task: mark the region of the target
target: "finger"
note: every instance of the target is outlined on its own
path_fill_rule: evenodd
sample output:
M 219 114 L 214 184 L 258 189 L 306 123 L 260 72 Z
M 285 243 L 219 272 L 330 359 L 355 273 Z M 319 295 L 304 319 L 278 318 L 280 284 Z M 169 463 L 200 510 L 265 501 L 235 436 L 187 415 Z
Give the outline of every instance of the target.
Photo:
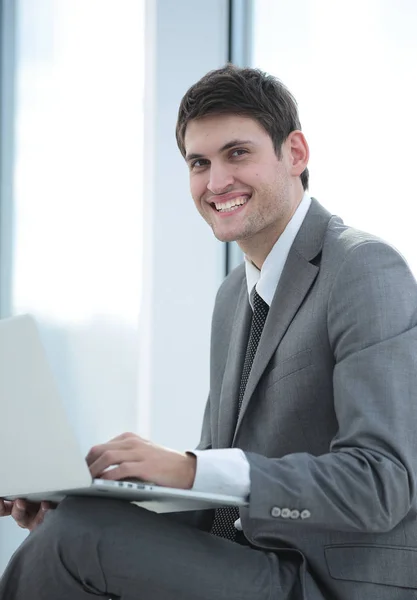
M 56 509 L 55 508 L 57 507 L 57 504 L 49 501 L 44 501 L 42 502 L 41 503 L 41 509 L 46 510 L 44 511 Z
M 30 524 L 36 515 L 38 511 L 38 505 L 30 504 L 24 501 L 19 499 L 14 502 L 11 514 L 12 517 L 20 527 L 25 528 L 29 528 Z
M 93 478 L 98 477 L 103 475 L 105 470 L 114 465 L 119 465 L 125 462 L 139 462 L 141 458 L 137 451 L 127 450 L 112 450 L 107 450 L 94 461 L 90 466 L 90 472 Z
M 124 462 L 113 469 L 107 471 L 101 475 L 100 479 L 119 481 L 125 479 L 136 479 L 148 481 L 146 480 L 150 479 L 145 477 L 145 472 L 143 468 L 143 463 L 135 462 Z
M 37 513 L 33 518 L 29 525 L 28 524 L 28 529 L 32 531 L 33 530 L 41 524 L 44 520 L 45 516 L 49 509 L 46 505 L 45 503 L 42 503 L 40 508 Z
M 90 467 L 101 455 L 107 451 L 110 447 L 108 443 L 104 444 L 97 445 L 92 447 L 88 453 L 85 460 L 86 460 L 88 466 Z
M 10 516 L 12 510 L 13 504 L 13 502 L 0 499 L 0 517 L 5 516 Z
M 123 439 L 110 441 L 104 444 L 97 445 L 91 448 L 89 452 L 86 457 L 87 465 L 89 466 L 95 462 L 98 458 L 106 452 L 112 450 L 119 450 L 128 449 L 132 447 L 131 439 L 125 438 Z

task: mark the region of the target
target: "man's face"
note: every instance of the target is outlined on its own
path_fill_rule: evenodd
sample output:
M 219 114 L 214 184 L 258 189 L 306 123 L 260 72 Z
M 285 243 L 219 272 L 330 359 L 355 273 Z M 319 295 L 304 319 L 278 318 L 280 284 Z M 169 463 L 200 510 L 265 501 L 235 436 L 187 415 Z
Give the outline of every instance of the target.
M 186 160 L 190 170 L 190 186 L 193 199 L 199 212 L 212 228 L 215 235 L 220 241 L 238 241 L 245 253 L 251 247 L 265 243 L 264 239 L 269 239 L 272 247 L 294 212 L 294 183 L 299 177 L 294 177 L 291 153 L 291 140 L 287 139 L 283 144 L 281 160 L 277 158 L 271 138 L 258 122 L 248 117 L 233 115 L 216 115 L 190 121 L 185 132 Z M 303 196 L 299 192 L 297 204 Z

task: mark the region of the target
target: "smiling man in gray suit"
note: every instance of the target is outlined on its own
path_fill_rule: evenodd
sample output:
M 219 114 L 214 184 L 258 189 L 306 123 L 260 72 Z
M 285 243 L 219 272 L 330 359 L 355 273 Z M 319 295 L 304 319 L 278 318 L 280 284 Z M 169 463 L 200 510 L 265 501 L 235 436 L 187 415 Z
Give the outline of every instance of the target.
M 211 511 L 168 518 L 117 501 L 67 499 L 43 521 L 38 507 L 1 504 L 0 509 L 33 531 L 12 560 L 0 585 L 0 599 L 79 600 L 93 596 L 150 600 L 347 600 L 373 598 L 380 600 L 409 600 L 417 598 L 416 462 L 417 458 L 417 285 L 400 254 L 379 239 L 346 226 L 308 195 L 308 146 L 299 124 L 295 101 L 279 81 L 257 70 L 228 67 L 207 74 L 188 91 L 180 106 L 177 128 L 178 145 L 188 164 L 193 201 L 220 241 L 238 241 L 246 261 L 226 278 L 218 293 L 213 316 L 210 390 L 199 449 L 192 453 L 171 452 L 129 433 L 92 449 L 87 459 L 92 475 L 111 478 L 140 477 L 165 485 L 249 495 L 249 508 Z M 120 466 L 102 474 L 111 463 Z

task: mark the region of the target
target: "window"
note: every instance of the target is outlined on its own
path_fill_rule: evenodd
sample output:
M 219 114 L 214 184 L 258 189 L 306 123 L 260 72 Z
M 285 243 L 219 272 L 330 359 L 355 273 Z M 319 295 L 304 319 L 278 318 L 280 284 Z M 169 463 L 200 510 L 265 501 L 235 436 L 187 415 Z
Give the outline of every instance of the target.
M 142 231 L 144 28 L 144 4 L 135 0 L 126 0 L 114 11 L 114 0 L 64 0 L 57 2 L 50 0 L 19 0 L 16 13 L 14 198 L 14 240 L 11 282 L 11 313 L 33 313 L 40 319 L 50 359 L 83 449 L 87 450 L 96 439 L 102 441 L 129 429 L 136 420 L 138 325 L 141 293 Z
M 141 245 L 143 77 L 143 3 L 132 0 L 125 0 L 115 11 L 113 0 L 64 0 L 56 3 L 51 0 L 20 0 L 18 4 L 16 75 L 16 149 L 14 178 L 15 234 L 12 304 L 14 312 L 35 312 L 63 322 L 86 322 L 100 315 L 133 324 L 137 322 L 140 294 Z

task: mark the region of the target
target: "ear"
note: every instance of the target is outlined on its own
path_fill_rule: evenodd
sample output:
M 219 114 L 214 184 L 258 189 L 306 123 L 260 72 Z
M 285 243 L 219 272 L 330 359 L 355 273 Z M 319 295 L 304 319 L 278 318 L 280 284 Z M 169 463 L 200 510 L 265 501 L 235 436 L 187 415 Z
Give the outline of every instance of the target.
M 290 164 L 290 171 L 292 176 L 296 177 L 300 176 L 307 167 L 309 159 L 309 148 L 304 135 L 300 130 L 294 130 L 289 135 L 285 143 L 287 146 Z

